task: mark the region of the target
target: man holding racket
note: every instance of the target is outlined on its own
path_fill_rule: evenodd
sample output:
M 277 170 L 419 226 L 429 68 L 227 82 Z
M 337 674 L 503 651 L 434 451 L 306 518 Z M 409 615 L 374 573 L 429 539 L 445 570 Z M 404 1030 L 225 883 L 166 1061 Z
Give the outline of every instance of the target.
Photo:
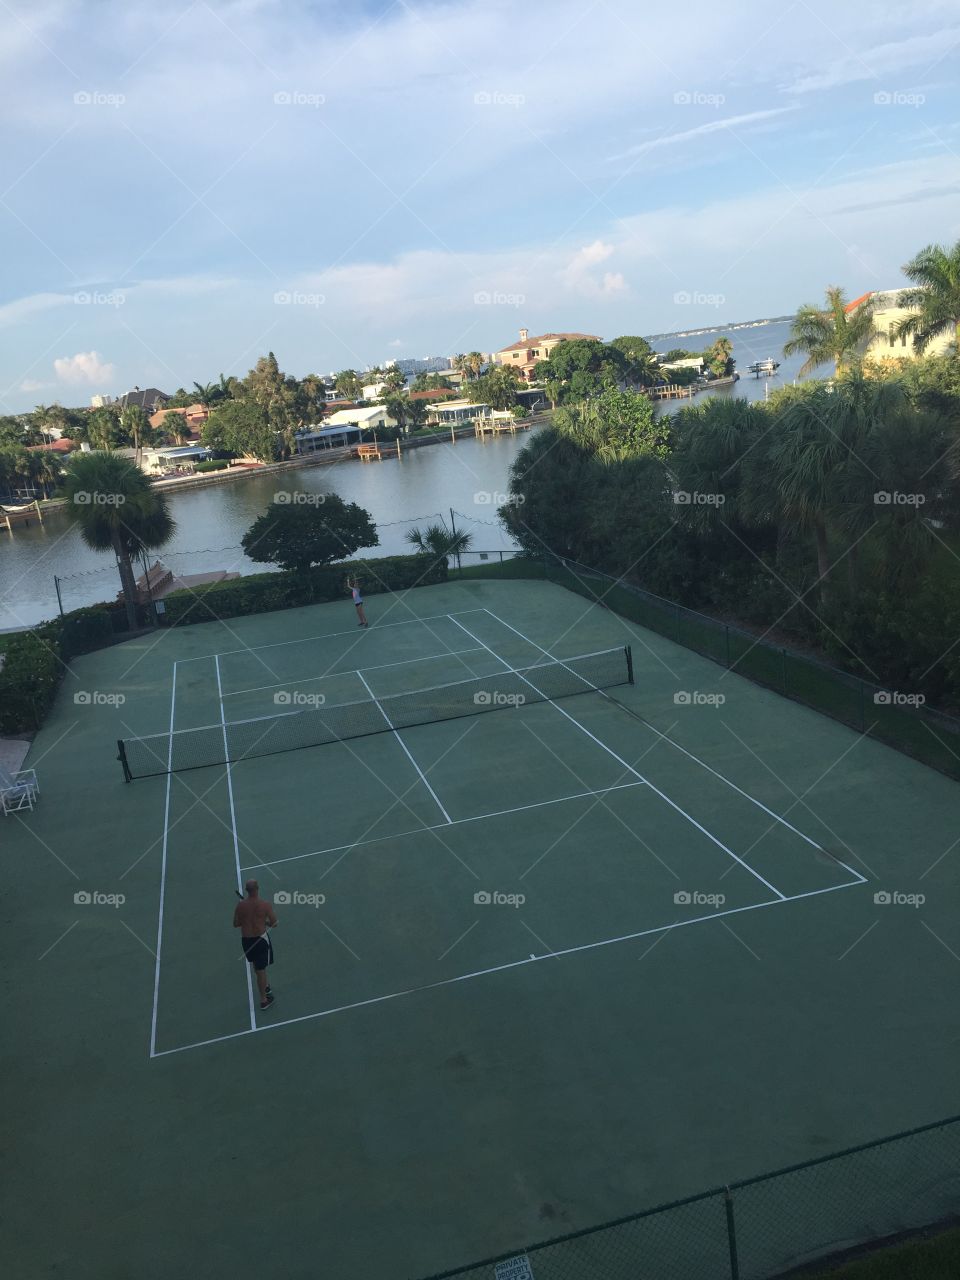
M 245 884 L 246 896 L 236 905 L 233 922 L 233 927 L 241 929 L 241 942 L 245 958 L 254 968 L 260 999 L 260 1008 L 263 1012 L 271 1007 L 275 999 L 267 979 L 267 966 L 273 963 L 272 943 L 267 928 L 276 928 L 278 923 L 272 902 L 259 897 L 259 886 L 256 880 L 250 879 Z

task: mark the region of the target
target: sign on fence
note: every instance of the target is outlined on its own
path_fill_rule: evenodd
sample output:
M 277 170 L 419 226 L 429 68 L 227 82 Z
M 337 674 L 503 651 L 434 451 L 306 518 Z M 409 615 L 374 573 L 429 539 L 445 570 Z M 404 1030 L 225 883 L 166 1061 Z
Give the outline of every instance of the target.
M 534 1280 L 530 1261 L 527 1255 L 523 1254 L 502 1261 L 495 1264 L 495 1280 Z

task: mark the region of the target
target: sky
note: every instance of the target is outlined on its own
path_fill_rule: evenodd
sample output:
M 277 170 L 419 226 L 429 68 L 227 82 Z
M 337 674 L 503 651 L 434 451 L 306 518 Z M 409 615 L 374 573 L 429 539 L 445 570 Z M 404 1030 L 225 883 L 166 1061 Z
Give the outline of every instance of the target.
M 614 335 L 661 333 L 789 313 L 839 283 L 851 296 L 904 283 L 901 267 L 921 246 L 960 239 L 960 11 L 953 0 L 843 5 L 813 0 L 648 6 L 633 0 L 460 0 L 336 3 L 325 0 L 94 0 L 3 0 L 0 4 L 0 238 L 0 414 L 154 385 L 165 391 L 247 372 L 268 349 L 296 377 L 401 358 L 499 348 L 516 340 L 519 328 Z

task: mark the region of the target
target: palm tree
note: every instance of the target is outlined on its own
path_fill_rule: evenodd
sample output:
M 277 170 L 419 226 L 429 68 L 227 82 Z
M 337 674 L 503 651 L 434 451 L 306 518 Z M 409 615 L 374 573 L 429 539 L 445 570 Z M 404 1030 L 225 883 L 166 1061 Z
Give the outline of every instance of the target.
M 418 430 L 425 425 L 430 406 L 426 400 L 417 398 L 405 401 L 407 424 L 411 430 Z
M 551 404 L 551 409 L 555 410 L 563 395 L 563 384 L 558 380 L 552 379 L 548 379 L 543 383 L 544 392 Z
M 221 372 L 216 390 L 216 398 L 219 400 L 226 400 L 234 397 L 236 389 L 239 385 L 237 377 L 231 375 L 227 377 Z
M 165 496 L 154 489 L 140 468 L 114 452 L 81 454 L 73 458 L 65 479 L 64 492 L 69 501 L 68 516 L 78 526 L 83 541 L 95 551 L 113 550 L 118 565 L 129 627 L 133 630 L 137 628 L 136 587 L 133 558 L 150 548 L 158 548 L 168 541 L 175 529 Z
M 453 369 L 459 373 L 464 381 L 469 380 L 470 372 L 469 357 L 462 353 L 453 356 L 451 362 Z
M 460 556 L 471 549 L 473 537 L 469 531 L 455 531 L 447 527 L 441 518 L 440 524 L 427 525 L 422 531 L 419 527 L 410 528 L 405 535 L 406 541 L 415 547 L 418 554 L 431 555 L 435 560 L 446 559 L 454 555 L 460 568 Z
M 478 378 L 485 361 L 482 353 L 474 350 L 468 353 L 465 358 L 467 367 L 470 374 L 473 378 Z
M 355 371 L 351 369 L 345 369 L 336 374 L 335 381 L 335 388 L 338 396 L 350 399 L 358 399 L 362 388 L 360 379 Z
M 213 383 L 207 384 L 201 384 L 195 381 L 193 384 L 197 394 L 197 401 L 205 407 L 209 407 L 212 402 L 218 397 L 218 385 Z
M 714 343 L 704 354 L 709 367 L 716 377 L 723 377 L 731 370 L 733 345 L 729 337 L 721 336 Z
M 903 267 L 904 274 L 918 287 L 901 291 L 899 301 L 901 306 L 917 307 L 916 313 L 906 317 L 893 327 L 892 337 L 912 336 L 915 351 L 921 355 L 935 338 L 949 334 L 954 339 L 954 355 L 960 353 L 960 240 L 952 248 L 936 245 L 928 245 Z
M 398 428 L 404 431 L 408 418 L 409 404 L 405 397 L 395 394 L 387 393 L 384 398 L 384 404 L 388 415 L 394 419 Z
M 826 309 L 819 309 L 811 305 L 800 306 L 791 326 L 791 338 L 784 346 L 784 355 L 806 354 L 808 358 L 799 371 L 799 377 L 804 377 L 816 367 L 833 361 L 836 375 L 879 334 L 874 324 L 875 299 L 867 297 L 850 312 L 842 289 L 838 286 L 831 286 L 826 291 Z

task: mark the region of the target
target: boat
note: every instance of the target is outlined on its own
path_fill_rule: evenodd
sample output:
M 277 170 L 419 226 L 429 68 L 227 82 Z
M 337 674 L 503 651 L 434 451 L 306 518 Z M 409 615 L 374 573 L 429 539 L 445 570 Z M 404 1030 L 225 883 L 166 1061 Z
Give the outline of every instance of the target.
M 769 357 L 768 359 L 755 362 L 747 366 L 747 372 L 753 374 L 757 379 L 761 376 L 771 376 L 775 375 L 780 366 L 780 362 Z

